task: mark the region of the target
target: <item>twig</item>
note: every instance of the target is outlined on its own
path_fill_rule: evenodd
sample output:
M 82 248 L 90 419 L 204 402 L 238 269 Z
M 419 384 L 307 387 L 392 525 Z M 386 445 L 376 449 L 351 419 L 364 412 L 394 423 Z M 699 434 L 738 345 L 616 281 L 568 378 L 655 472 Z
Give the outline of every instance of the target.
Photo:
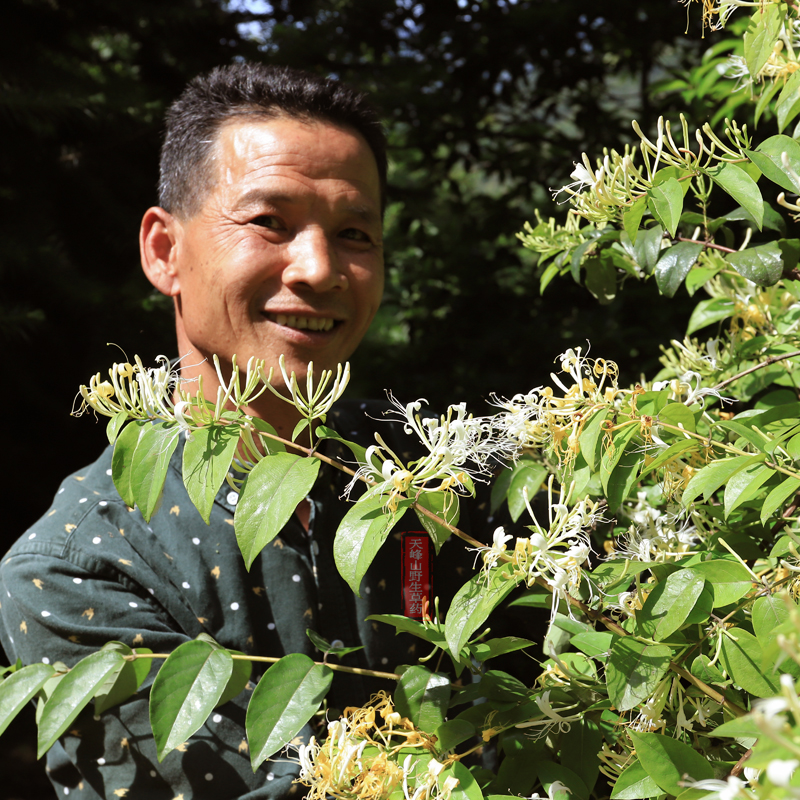
M 758 364 L 743 371 L 721 382 L 712 388 L 714 391 L 718 391 L 744 376 L 770 365 L 783 360 L 795 357 L 800 356 L 800 349 L 780 356 L 773 356 L 766 359 Z
M 731 776 L 738 776 L 744 771 L 745 767 L 745 762 L 749 759 L 752 754 L 752 747 L 744 753 L 736 764 L 732 769 L 730 773 Z
M 685 680 L 697 688 L 709 697 L 724 707 L 733 714 L 738 717 L 745 715 L 747 711 L 731 701 L 726 699 L 722 694 L 701 680 L 697 678 L 684 668 L 672 661 L 669 664 L 669 668 Z
M 335 671 L 344 672 L 352 674 L 368 676 L 398 681 L 401 677 L 399 674 L 351 667 L 343 665 L 319 662 L 314 662 L 315 664 L 325 666 Z M 232 660 L 239 660 L 266 663 L 276 663 L 280 661 L 281 657 L 253 656 L 235 654 L 231 653 Z M 138 653 L 134 651 L 132 654 L 123 656 L 124 660 L 131 661 L 144 658 L 153 659 L 167 659 L 170 654 Z
M 739 251 L 710 242 L 690 238 L 686 237 L 678 236 L 677 239 L 682 242 L 685 242 L 701 244 L 705 247 L 722 251 L 728 253 L 734 253 Z

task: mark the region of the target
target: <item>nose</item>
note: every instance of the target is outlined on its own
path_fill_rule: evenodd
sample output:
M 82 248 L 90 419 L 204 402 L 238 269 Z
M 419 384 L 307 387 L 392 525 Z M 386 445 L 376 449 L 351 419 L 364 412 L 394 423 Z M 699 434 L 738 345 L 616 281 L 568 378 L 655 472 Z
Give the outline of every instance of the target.
M 336 249 L 322 230 L 308 230 L 295 237 L 289 248 L 290 260 L 282 274 L 283 281 L 287 286 L 308 288 L 315 292 L 333 291 L 346 288 L 347 284 L 347 277 L 341 267 Z

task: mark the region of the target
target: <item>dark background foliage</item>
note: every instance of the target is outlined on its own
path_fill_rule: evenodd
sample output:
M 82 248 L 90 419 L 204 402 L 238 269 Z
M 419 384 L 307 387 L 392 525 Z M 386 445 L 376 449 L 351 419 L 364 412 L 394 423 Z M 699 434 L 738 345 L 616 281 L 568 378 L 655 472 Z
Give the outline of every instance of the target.
M 121 356 L 108 341 L 149 363 L 159 353 L 175 355 L 170 305 L 153 292 L 139 270 L 137 236 L 142 211 L 155 202 L 158 150 L 164 109 L 192 75 L 241 57 L 287 64 L 341 77 L 371 92 L 384 114 L 391 142 L 390 203 L 387 214 L 387 292 L 382 312 L 354 361 L 354 393 L 375 396 L 390 388 L 404 402 L 424 395 L 434 408 L 465 400 L 478 412 L 491 391 L 506 396 L 547 381 L 557 353 L 591 339 L 593 353 L 620 361 L 626 381 L 657 367 L 658 344 L 683 335 L 686 303 L 659 298 L 653 285 L 635 286 L 604 307 L 573 281 L 556 282 L 540 297 L 535 259 L 518 245 L 515 234 L 534 213 L 564 215 L 551 199 L 550 188 L 566 183 L 579 153 L 631 141 L 630 118 L 651 130 L 657 115 L 678 108 L 691 86 L 678 79 L 714 41 L 699 39 L 699 13 L 685 37 L 686 13 L 676 0 L 479 0 L 246 0 L 113 1 L 6 0 L 7 35 L 0 53 L 0 110 L 4 144 L 0 155 L 0 334 L 6 429 L 3 456 L 12 499 L 0 537 L 0 553 L 45 511 L 60 479 L 94 458 L 105 443 L 104 423 L 68 417 L 77 386 Z M 653 83 L 668 80 L 673 91 L 651 93 Z

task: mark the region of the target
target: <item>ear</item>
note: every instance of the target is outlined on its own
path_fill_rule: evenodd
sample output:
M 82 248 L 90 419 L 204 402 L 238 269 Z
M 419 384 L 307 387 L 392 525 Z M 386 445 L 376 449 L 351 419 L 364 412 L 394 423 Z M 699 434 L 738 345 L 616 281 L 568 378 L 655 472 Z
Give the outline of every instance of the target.
M 179 276 L 176 265 L 181 227 L 179 220 L 160 207 L 152 207 L 145 212 L 140 228 L 140 252 L 143 271 L 153 286 L 164 295 L 174 297 L 180 294 Z

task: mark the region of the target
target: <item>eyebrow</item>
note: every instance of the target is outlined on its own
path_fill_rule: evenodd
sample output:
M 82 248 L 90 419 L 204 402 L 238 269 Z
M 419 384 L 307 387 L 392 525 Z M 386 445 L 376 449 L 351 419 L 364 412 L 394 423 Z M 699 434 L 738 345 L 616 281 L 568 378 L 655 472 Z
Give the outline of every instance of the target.
M 258 189 L 254 189 L 244 194 L 238 201 L 237 206 L 243 208 L 254 204 L 281 205 L 279 204 L 289 205 L 298 204 L 298 199 L 290 195 L 278 192 L 268 192 Z M 368 224 L 378 223 L 382 220 L 380 213 L 370 205 L 364 204 L 347 205 L 343 210 L 349 215 L 353 215 Z

